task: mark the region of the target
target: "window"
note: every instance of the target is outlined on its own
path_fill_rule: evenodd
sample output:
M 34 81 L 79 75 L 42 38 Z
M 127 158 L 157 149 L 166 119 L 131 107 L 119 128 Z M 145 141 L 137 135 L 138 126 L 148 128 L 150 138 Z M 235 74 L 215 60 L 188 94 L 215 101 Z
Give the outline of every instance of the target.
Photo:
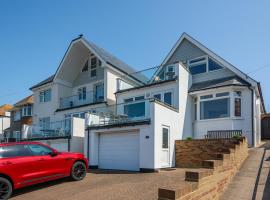
M 192 75 L 194 75 L 207 72 L 207 58 L 205 57 L 201 57 L 203 58 L 197 58 L 189 61 L 189 69 Z
M 218 99 L 203 101 L 200 102 L 200 118 L 201 120 L 208 119 L 222 118 L 229 117 L 230 115 L 230 98 L 224 98 L 222 99 Z
M 51 101 L 51 89 L 49 89 L 47 90 L 41 91 L 39 95 L 40 102 L 47 102 Z
M 14 121 L 17 121 L 21 119 L 21 111 L 20 110 L 16 110 L 15 112 L 14 110 Z
M 157 94 L 153 95 L 154 99 L 160 100 L 161 102 L 161 94 Z
M 25 145 L 14 145 L 10 146 L 6 146 L 0 147 L 0 158 L 8 158 L 24 156 L 32 156 L 32 154 L 29 150 Z
M 217 92 L 216 97 L 220 97 L 229 96 L 229 92 L 224 92 L 222 93 L 218 93 Z
M 162 131 L 162 148 L 164 149 L 168 149 L 169 147 L 169 129 L 168 128 L 164 128 L 163 126 Z
M 124 99 L 124 103 L 133 102 L 133 98 L 127 98 L 129 99 Z
M 98 58 L 94 57 L 92 58 L 91 59 L 91 67 L 90 76 L 92 77 L 96 77 L 97 73 L 97 59 Z
M 222 69 L 222 66 L 215 61 L 211 58 L 207 56 L 203 56 L 203 57 L 196 58 L 188 61 L 189 69 L 192 75 L 194 75 L 204 73 L 211 71 L 213 71 L 217 70 Z
M 103 84 L 99 84 L 95 86 L 95 97 L 97 101 L 103 101 L 104 99 L 104 84 L 102 83 Z
M 205 96 L 201 96 L 200 99 L 208 99 L 213 98 L 213 95 L 203 95 Z
M 144 96 L 137 96 L 139 97 L 135 97 L 135 101 L 144 100 Z
M 22 107 L 22 116 L 32 116 L 32 105 L 26 105 Z
M 87 60 L 84 65 L 82 69 L 82 72 L 88 71 L 89 68 L 88 63 L 90 61 Z
M 168 92 L 164 93 L 164 103 L 169 104 L 167 105 L 172 105 L 172 93 L 171 92 Z
M 81 87 L 83 88 L 79 88 L 78 91 L 78 99 L 81 100 L 86 100 L 86 87 Z
M 53 152 L 53 150 L 47 147 L 41 145 L 31 144 L 29 145 L 27 145 L 31 151 L 34 156 L 41 156 L 48 155 Z
M 197 101 L 194 105 L 194 120 L 197 120 Z
M 209 57 L 208 62 L 209 71 L 212 71 L 222 69 L 222 67 L 216 62 L 210 58 Z
M 241 98 L 235 98 L 234 102 L 235 110 L 235 117 L 241 117 Z

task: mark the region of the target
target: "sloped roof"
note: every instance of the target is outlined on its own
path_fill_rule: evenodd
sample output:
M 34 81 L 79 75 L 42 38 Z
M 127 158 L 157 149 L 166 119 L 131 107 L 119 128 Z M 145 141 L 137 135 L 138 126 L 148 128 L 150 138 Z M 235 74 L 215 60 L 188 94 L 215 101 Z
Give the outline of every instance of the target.
M 5 112 L 6 112 L 10 111 L 13 107 L 14 106 L 7 104 L 3 104 L 5 105 L 0 106 L 0 116 L 5 116 Z
M 53 82 L 54 76 L 56 75 L 53 75 L 49 77 L 35 85 L 30 88 L 31 91 L 33 89 L 39 87 L 48 83 Z
M 250 84 L 244 80 L 237 76 L 233 76 L 224 78 L 218 79 L 216 79 L 208 81 L 197 83 L 192 84 L 191 89 L 190 87 L 189 92 L 193 92 L 203 90 L 215 88 L 229 86 L 249 86 Z
M 89 41 L 82 37 L 78 37 L 71 41 L 67 51 L 66 51 L 65 55 L 60 64 L 55 74 L 46 79 L 31 87 L 30 90 L 39 87 L 48 83 L 53 82 L 54 78 L 58 71 L 68 51 L 71 47 L 74 42 L 82 41 L 83 42 L 95 53 L 105 62 L 123 73 L 129 76 L 142 83 L 146 83 L 148 80 L 146 77 L 141 74 L 137 74 L 135 69 L 125 63 L 113 55 L 108 52 L 104 49 Z
M 33 95 L 31 95 L 21 100 L 14 104 L 16 105 L 13 106 L 17 107 L 28 104 L 33 104 Z

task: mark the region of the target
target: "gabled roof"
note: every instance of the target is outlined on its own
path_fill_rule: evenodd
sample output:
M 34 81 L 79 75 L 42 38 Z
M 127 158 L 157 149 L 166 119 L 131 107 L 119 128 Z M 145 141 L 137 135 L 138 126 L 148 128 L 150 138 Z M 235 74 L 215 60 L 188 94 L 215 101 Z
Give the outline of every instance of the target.
M 250 84 L 244 80 L 237 76 L 231 76 L 233 77 L 228 77 L 219 79 L 209 80 L 211 81 L 206 81 L 198 83 L 194 83 L 189 90 L 189 92 L 193 92 L 198 91 L 210 89 L 221 87 L 230 86 L 250 86 Z
M 263 112 L 267 112 L 266 111 L 260 85 L 259 82 L 255 81 L 254 79 L 250 77 L 246 74 L 218 55 L 196 40 L 186 33 L 183 33 L 179 39 L 170 51 L 169 53 L 165 58 L 161 65 L 162 66 L 166 64 L 183 40 L 185 39 L 187 40 L 196 46 L 211 57 L 216 60 L 225 67 L 232 71 L 233 72 L 238 76 L 253 86 L 256 86 L 258 89 L 261 99 Z
M 73 40 L 71 42 L 55 74 L 35 85 L 30 88 L 30 90 L 39 87 L 48 83 L 53 82 L 53 81 L 61 67 L 65 58 L 74 43 L 78 42 L 82 42 L 86 47 L 90 49 L 90 51 L 94 53 L 100 60 L 106 63 L 116 69 L 129 76 L 137 81 L 142 83 L 144 84 L 148 79 L 142 75 L 140 74 L 133 75 L 136 71 L 131 67 L 119 59 L 108 52 L 102 48 L 80 36 L 81 37 L 76 38 Z
M 13 106 L 17 107 L 29 104 L 33 104 L 33 95 L 31 95 L 21 100 L 14 104 L 16 105 Z
M 55 75 L 53 75 L 49 77 L 35 85 L 30 88 L 31 91 L 33 89 L 39 87 L 48 83 L 53 82 L 54 78 Z

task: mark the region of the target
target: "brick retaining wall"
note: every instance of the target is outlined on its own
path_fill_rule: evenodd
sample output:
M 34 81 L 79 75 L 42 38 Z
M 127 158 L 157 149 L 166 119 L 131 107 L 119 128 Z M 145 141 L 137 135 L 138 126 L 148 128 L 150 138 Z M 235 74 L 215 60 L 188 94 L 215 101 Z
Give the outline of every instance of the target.
M 159 200 L 195 200 L 218 199 L 242 164 L 248 155 L 248 146 L 246 137 L 238 140 L 236 139 L 206 140 L 178 141 L 176 141 L 176 163 L 177 167 L 199 167 L 205 169 L 194 169 L 186 171 L 185 179 L 186 185 L 181 188 L 159 188 Z

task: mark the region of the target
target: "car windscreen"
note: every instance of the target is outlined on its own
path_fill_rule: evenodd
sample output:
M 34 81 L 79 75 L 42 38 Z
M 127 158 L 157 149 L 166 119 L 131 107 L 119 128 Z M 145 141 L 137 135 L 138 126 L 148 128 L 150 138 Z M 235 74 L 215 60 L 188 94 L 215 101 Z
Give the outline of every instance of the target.
M 0 158 L 8 158 L 15 157 L 28 156 L 32 156 L 32 154 L 29 150 L 25 145 L 12 145 L 10 146 L 4 146 L 0 147 Z

